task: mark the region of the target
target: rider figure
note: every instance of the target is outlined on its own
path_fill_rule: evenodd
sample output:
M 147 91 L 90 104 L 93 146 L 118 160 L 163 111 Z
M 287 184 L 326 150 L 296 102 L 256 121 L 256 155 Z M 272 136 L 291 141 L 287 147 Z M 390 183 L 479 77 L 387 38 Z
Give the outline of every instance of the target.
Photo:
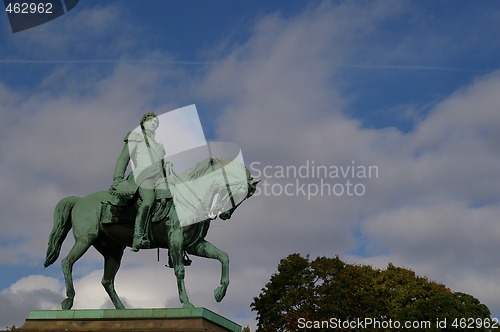
M 141 133 L 135 132 L 130 132 L 124 139 L 125 145 L 117 161 L 114 174 L 112 186 L 110 192 L 120 195 L 124 195 L 122 187 L 130 188 L 128 194 L 134 194 L 138 191 L 140 197 L 142 202 L 136 214 L 132 250 L 136 252 L 140 249 L 145 249 L 150 247 L 150 242 L 145 231 L 148 222 L 153 212 L 156 199 L 155 189 L 154 191 L 156 181 L 163 176 L 164 172 L 163 167 L 163 159 L 165 155 L 165 150 L 162 144 L 158 143 L 155 139 L 155 131 L 158 127 L 159 123 L 158 116 L 154 113 L 150 112 L 145 114 L 140 121 Z M 124 180 L 124 176 L 127 166 L 131 160 L 135 167 L 126 180 Z

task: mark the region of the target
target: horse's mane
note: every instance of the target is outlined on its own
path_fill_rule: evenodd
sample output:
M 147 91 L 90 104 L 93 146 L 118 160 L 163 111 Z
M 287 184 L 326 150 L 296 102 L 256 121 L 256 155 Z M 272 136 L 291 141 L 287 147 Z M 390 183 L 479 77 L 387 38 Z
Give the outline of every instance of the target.
M 232 161 L 228 159 L 220 158 L 208 158 L 204 160 L 197 163 L 186 171 L 182 173 L 181 177 L 183 181 L 188 181 L 197 179 L 205 175 L 215 171 L 219 169 L 232 163 Z M 259 181 L 255 181 L 251 175 L 249 170 L 242 163 L 241 166 L 245 168 L 246 179 L 249 198 L 255 192 L 256 186 Z
M 229 164 L 231 161 L 226 159 L 218 158 L 208 158 L 204 160 L 197 163 L 193 166 L 185 171 L 182 175 L 183 180 L 194 180 L 199 178 L 205 175 L 221 168 Z

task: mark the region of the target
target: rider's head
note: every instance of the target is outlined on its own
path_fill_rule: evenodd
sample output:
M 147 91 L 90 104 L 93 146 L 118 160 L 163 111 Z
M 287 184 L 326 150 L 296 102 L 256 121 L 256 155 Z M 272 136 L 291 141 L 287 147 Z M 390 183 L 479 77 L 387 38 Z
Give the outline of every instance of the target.
M 149 112 L 144 114 L 140 122 L 141 127 L 143 127 L 144 123 L 149 120 L 153 118 L 155 118 L 158 116 L 153 112 Z

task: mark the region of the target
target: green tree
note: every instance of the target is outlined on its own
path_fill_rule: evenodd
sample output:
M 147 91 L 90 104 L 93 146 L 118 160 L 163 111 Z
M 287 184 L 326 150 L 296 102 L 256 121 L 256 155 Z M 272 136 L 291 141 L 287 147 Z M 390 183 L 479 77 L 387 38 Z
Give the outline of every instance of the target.
M 258 330 L 265 331 L 279 331 L 282 327 L 292 326 L 297 319 L 301 317 L 309 317 L 309 313 L 312 313 L 316 311 L 314 298 L 314 277 L 313 272 L 310 266 L 309 257 L 304 258 L 297 254 L 293 254 L 280 261 L 278 268 L 278 272 L 272 276 L 270 281 L 262 291 L 267 295 L 263 297 L 255 305 L 254 310 L 257 310 L 257 316 L 259 323 Z
M 416 275 L 414 271 L 389 264 L 385 270 L 375 269 L 370 266 L 348 264 L 340 260 L 338 256 L 333 258 L 319 257 L 312 261 L 307 257 L 295 253 L 280 261 L 277 271 L 261 291 L 260 295 L 254 298 L 251 306 L 252 310 L 257 312 L 258 331 L 296 331 L 299 327 L 299 320 L 313 322 L 329 322 L 333 318 L 344 321 L 369 318 L 381 322 L 393 321 L 403 324 L 407 321 L 430 322 L 432 327 L 426 330 L 442 330 L 435 325 L 437 319 L 448 321 L 446 330 L 454 330 L 451 325 L 454 319 L 466 318 L 490 319 L 490 310 L 471 295 L 452 291 L 443 285 Z M 474 331 L 488 331 L 478 326 Z M 368 325 L 365 330 L 371 330 Z

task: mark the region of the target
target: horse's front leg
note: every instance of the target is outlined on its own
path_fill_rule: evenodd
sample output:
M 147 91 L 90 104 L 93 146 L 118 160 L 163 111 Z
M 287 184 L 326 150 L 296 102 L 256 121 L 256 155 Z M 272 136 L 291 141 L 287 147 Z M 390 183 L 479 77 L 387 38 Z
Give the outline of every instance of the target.
M 217 302 L 220 302 L 224 297 L 226 293 L 229 282 L 229 258 L 227 253 L 221 250 L 214 245 L 204 239 L 203 241 L 199 243 L 199 244 L 188 249 L 187 252 L 193 255 L 214 259 L 217 259 L 221 264 L 221 273 L 220 286 L 214 290 L 214 296 Z
M 169 251 L 173 266 L 175 275 L 177 280 L 177 284 L 180 302 L 182 303 L 184 308 L 193 308 L 194 306 L 189 301 L 185 286 L 184 279 L 185 273 L 185 269 L 183 261 L 183 235 L 182 230 L 178 227 L 171 227 L 168 233 L 169 243 Z

